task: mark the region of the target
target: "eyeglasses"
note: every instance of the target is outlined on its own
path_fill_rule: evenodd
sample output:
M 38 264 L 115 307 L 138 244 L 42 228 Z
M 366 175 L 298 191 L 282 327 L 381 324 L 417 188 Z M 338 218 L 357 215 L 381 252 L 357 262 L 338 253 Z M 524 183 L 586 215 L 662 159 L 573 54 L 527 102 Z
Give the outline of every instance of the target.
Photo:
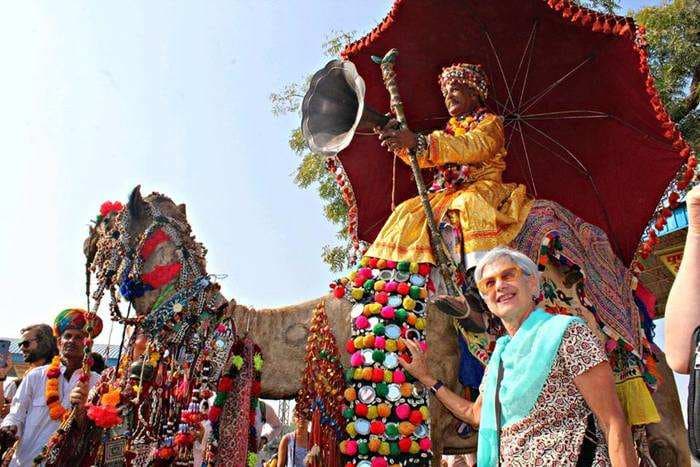
M 19 342 L 18 345 L 21 348 L 28 347 L 32 341 L 38 341 L 38 338 L 30 338 L 32 339 L 27 339 Z
M 495 290 L 497 282 L 500 278 L 500 282 L 514 283 L 521 277 L 522 271 L 517 267 L 510 267 L 490 276 L 482 278 L 477 284 L 478 289 L 482 295 L 486 295 Z

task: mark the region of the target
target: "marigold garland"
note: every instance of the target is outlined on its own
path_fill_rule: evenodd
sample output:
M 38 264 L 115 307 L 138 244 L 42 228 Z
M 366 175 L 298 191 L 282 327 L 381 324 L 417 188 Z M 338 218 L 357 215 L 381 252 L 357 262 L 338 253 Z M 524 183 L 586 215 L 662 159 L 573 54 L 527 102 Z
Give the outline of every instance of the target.
M 45 399 L 49 412 L 50 418 L 53 420 L 61 420 L 66 416 L 68 412 L 66 408 L 61 405 L 60 398 L 59 389 L 60 365 L 61 361 L 59 356 L 54 356 L 47 370 L 47 380 L 45 388 Z

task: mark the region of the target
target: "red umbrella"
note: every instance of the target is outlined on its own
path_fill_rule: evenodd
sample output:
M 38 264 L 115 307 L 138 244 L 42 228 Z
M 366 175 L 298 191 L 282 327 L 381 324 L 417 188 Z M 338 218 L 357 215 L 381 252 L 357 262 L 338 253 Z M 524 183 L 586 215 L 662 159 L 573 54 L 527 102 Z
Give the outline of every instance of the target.
M 580 8 L 565 0 L 503 0 L 495 1 L 461 0 L 397 0 L 387 18 L 369 34 L 346 48 L 342 56 L 354 63 L 366 83 L 366 103 L 377 110 L 390 107 L 379 68 L 369 57 L 383 54 L 393 47 L 400 49 L 396 67 L 408 123 L 414 130 L 425 131 L 443 127 L 448 117 L 436 78 L 443 67 L 458 62 L 481 63 L 488 71 L 491 83 L 490 108 L 505 116 L 509 155 L 505 181 L 524 183 L 535 198 L 554 200 L 587 221 L 604 228 L 621 259 L 630 265 L 644 230 L 671 180 L 692 153 L 662 106 L 648 70 L 643 32 L 630 18 L 607 15 Z M 354 239 L 372 242 L 391 212 L 392 182 L 394 178 L 396 204 L 417 194 L 408 167 L 399 161 L 393 178 L 393 159 L 374 137 L 357 135 L 347 149 L 330 161 L 350 206 L 350 229 Z M 693 176 L 694 156 L 679 185 L 682 189 Z

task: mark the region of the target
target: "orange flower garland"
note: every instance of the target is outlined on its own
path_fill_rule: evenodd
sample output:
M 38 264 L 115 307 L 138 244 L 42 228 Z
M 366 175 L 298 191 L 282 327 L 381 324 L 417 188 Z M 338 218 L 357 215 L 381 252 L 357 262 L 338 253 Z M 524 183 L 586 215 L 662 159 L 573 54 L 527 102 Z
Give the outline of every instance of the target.
M 64 418 L 68 412 L 61 404 L 60 400 L 59 389 L 60 365 L 61 361 L 59 356 L 54 356 L 47 371 L 47 380 L 45 388 L 45 400 L 49 410 L 50 418 L 53 420 L 60 420 Z

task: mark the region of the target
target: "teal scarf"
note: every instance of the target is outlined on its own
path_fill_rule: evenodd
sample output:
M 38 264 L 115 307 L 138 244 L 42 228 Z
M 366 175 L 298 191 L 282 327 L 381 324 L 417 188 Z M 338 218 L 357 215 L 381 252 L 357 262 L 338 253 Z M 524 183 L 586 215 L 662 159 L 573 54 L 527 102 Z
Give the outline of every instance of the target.
M 530 414 L 550 372 L 564 333 L 570 323 L 581 318 L 562 315 L 552 315 L 538 308 L 531 313 L 513 336 L 506 335 L 498 339 L 488 366 L 482 401 L 481 418 L 478 434 L 477 454 L 479 467 L 492 467 L 498 465 L 500 440 L 497 431 L 495 411 L 495 391 L 497 380 L 499 361 L 503 360 L 503 375 L 499 395 L 501 406 L 501 426 L 506 427 L 521 420 Z

